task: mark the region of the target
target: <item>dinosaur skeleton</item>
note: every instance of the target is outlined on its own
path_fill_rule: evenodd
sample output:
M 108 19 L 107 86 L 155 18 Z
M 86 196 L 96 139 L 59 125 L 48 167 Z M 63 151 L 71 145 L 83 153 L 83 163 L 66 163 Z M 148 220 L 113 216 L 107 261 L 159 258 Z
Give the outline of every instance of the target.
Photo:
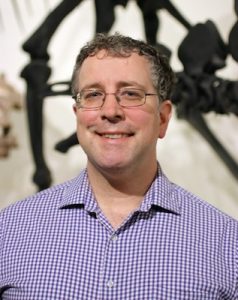
M 177 82 L 172 99 L 177 108 L 178 116 L 186 120 L 204 137 L 217 153 L 235 177 L 238 178 L 238 165 L 221 144 L 210 130 L 202 114 L 212 110 L 222 114 L 233 113 L 237 116 L 238 99 L 237 82 L 227 81 L 216 77 L 215 72 L 225 66 L 225 61 L 230 48 L 237 60 L 237 47 L 234 51 L 238 39 L 236 26 L 230 35 L 229 47 L 223 42 L 214 24 L 210 21 L 205 24 L 199 24 L 192 26 L 169 0 L 137 0 L 137 4 L 142 12 L 147 41 L 153 44 L 170 57 L 171 51 L 165 45 L 157 43 L 157 33 L 159 29 L 159 19 L 158 10 L 165 9 L 182 25 L 187 29 L 188 33 L 179 48 L 179 57 L 185 69 L 177 74 Z M 22 71 L 21 76 L 26 80 L 27 88 L 27 93 L 26 97 L 31 145 L 36 169 L 32 179 L 41 191 L 51 185 L 51 175 L 44 158 L 43 150 L 44 146 L 42 137 L 43 127 L 42 111 L 44 98 L 48 96 L 70 95 L 70 82 L 49 84 L 48 82 L 51 72 L 48 62 L 50 58 L 47 49 L 50 41 L 56 30 L 66 16 L 83 1 L 76 0 L 64 0 L 49 14 L 40 26 L 23 45 L 23 49 L 30 55 L 31 61 Z M 96 22 L 95 32 L 109 32 L 115 20 L 114 9 L 117 4 L 126 7 L 128 0 L 95 0 Z M 74 145 L 78 144 L 76 133 L 72 133 L 69 137 L 59 142 L 55 147 L 58 151 L 65 152 Z M 65 88 L 59 92 L 55 91 L 54 87 L 62 84 Z M 227 102 L 223 103 L 219 97 L 222 91 Z M 195 48 L 193 45 L 201 42 L 202 46 Z M 235 8 L 237 13 L 237 0 L 235 0 Z M 204 52 L 198 53 L 199 48 Z M 197 59 L 196 54 L 201 58 Z

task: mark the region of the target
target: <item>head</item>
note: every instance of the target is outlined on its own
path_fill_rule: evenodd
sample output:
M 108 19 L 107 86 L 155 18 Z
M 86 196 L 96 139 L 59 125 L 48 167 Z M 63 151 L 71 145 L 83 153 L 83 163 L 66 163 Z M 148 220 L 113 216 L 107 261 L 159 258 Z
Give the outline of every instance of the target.
M 72 77 L 71 83 L 71 87 L 73 96 L 76 96 L 78 89 L 78 77 L 79 71 L 85 59 L 91 56 L 94 56 L 103 49 L 107 55 L 114 57 L 129 57 L 133 53 L 137 53 L 137 54 L 146 58 L 150 64 L 151 70 L 151 79 L 160 101 L 163 101 L 170 98 L 172 89 L 174 82 L 174 74 L 169 64 L 167 57 L 158 52 L 156 48 L 142 41 L 133 39 L 133 38 L 124 36 L 117 34 L 110 36 L 100 33 L 96 35 L 95 39 L 85 45 L 81 50 L 77 57 Z
M 94 40 L 82 48 L 77 58 L 72 78 L 72 89 L 73 95 L 79 94 L 82 100 L 73 106 L 77 120 L 77 132 L 80 143 L 88 158 L 88 166 L 95 170 L 100 169 L 100 173 L 106 170 L 111 174 L 112 170 L 117 171 L 113 174 L 121 174 L 118 170 L 133 170 L 134 174 L 140 173 L 144 174 L 148 169 L 153 172 L 157 169 L 156 152 L 156 146 L 158 138 L 163 138 L 166 132 L 171 113 L 171 104 L 169 100 L 173 79 L 173 73 L 166 59 L 152 47 L 143 42 L 119 35 L 107 36 L 99 33 Z M 131 106 L 131 101 L 137 90 L 143 91 L 139 95 L 139 105 Z M 90 97 L 90 106 L 95 100 L 101 103 L 102 96 L 104 98 L 101 106 L 86 107 L 82 99 L 87 102 Z M 136 93 L 136 100 L 138 105 L 138 98 Z

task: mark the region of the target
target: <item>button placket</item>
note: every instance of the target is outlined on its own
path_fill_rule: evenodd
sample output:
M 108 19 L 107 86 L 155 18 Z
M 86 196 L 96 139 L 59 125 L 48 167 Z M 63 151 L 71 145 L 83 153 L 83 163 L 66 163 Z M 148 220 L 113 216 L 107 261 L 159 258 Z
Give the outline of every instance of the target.
M 114 247 L 113 245 L 117 242 L 118 238 L 118 234 L 114 232 L 110 237 L 108 247 L 109 254 L 112 250 L 113 251 Z M 107 282 L 106 280 L 106 286 L 110 289 L 111 289 L 115 286 L 115 282 L 111 276 L 113 273 L 111 273 L 111 270 L 110 271 L 111 274 L 107 274 L 109 275 Z M 113 264 L 111 264 L 112 262 L 111 260 L 110 267 L 111 268 L 109 269 L 114 268 Z M 113 257 L 112 255 L 111 259 Z

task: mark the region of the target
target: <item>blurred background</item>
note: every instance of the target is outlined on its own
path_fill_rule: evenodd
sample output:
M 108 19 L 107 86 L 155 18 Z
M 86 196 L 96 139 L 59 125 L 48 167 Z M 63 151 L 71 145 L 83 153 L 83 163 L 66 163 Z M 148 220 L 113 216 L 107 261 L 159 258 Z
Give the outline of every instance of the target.
M 11 1 L 0 0 L 0 39 L 1 43 L 0 52 L 1 56 L 0 73 L 4 75 L 4 79 L 15 91 L 20 99 L 19 110 L 11 109 L 9 115 L 11 126 L 11 134 L 18 146 L 10 148 L 8 153 L 0 158 L 0 209 L 39 190 L 31 179 L 35 168 L 30 143 L 26 105 L 26 82 L 20 75 L 23 69 L 30 61 L 30 54 L 22 50 L 22 45 L 42 23 L 61 1 L 53 0 L 35 1 L 31 0 Z M 208 142 L 185 120 L 178 118 L 174 107 L 174 114 L 166 138 L 159 141 L 157 149 L 158 157 L 164 171 L 171 180 L 189 190 L 228 214 L 238 219 L 238 189 L 237 180 L 229 170 Z M 75 120 L 72 110 L 72 99 L 67 94 L 55 97 L 48 97 L 44 98 L 43 113 L 44 129 L 43 134 L 45 159 L 50 170 L 52 178 L 52 186 L 76 176 L 86 163 L 86 157 L 79 145 L 70 148 L 67 153 L 61 153 L 54 149 L 56 143 L 72 134 L 75 130 Z M 94 36 L 96 19 L 94 0 L 83 0 L 61 22 L 51 40 L 48 47 L 49 59 L 48 64 L 51 69 L 50 82 L 68 81 L 71 76 L 72 70 L 76 56 L 82 46 Z M 237 20 L 233 0 L 172 0 L 172 2 L 192 25 L 210 20 L 215 23 L 224 41 L 226 42 L 232 27 Z M 238 141 L 237 137 L 238 119 L 234 114 L 218 114 L 211 111 L 204 116 L 211 130 L 238 164 Z M 171 63 L 175 71 L 179 72 L 184 69 L 178 57 L 177 50 L 188 31 L 181 24 L 164 9 L 160 9 L 157 13 L 160 21 L 160 28 L 158 34 L 159 41 L 172 50 Z M 109 33 L 117 32 L 145 40 L 145 35 L 142 14 L 135 0 L 129 0 L 126 6 L 120 5 L 115 5 L 115 21 Z M 231 80 L 238 80 L 238 63 L 229 55 L 226 60 L 226 66 L 218 72 L 219 76 Z

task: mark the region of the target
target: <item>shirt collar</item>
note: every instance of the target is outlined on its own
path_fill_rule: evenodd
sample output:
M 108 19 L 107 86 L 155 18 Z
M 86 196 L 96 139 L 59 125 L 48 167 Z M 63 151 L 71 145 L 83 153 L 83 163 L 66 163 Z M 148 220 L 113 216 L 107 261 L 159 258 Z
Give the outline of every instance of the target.
M 151 186 L 147 192 L 141 205 L 138 211 L 143 211 L 145 212 L 149 210 L 154 206 L 158 207 L 176 214 L 180 214 L 180 203 L 179 199 L 175 194 L 175 185 L 169 181 L 162 171 L 160 167 L 158 167 L 158 172 L 156 177 Z M 79 206 L 84 207 L 85 210 L 92 212 L 97 212 L 99 209 L 94 195 L 91 187 L 89 183 L 86 169 L 85 169 L 75 178 L 74 178 L 66 189 L 62 197 L 62 201 L 60 203 L 59 208 L 65 208 L 75 206 Z
M 96 212 L 98 210 L 98 206 L 91 187 L 88 180 L 87 171 L 85 168 L 78 176 L 71 181 L 71 183 L 66 189 L 62 197 L 62 201 L 60 203 L 59 208 L 66 208 L 74 206 L 81 206 L 88 211 L 92 212 Z
M 179 208 L 181 207 L 179 197 L 178 199 L 177 194 L 175 191 L 175 185 L 169 181 L 159 166 L 158 167 L 158 172 L 156 177 L 146 194 L 139 210 L 142 211 L 147 211 L 152 208 L 151 207 L 155 206 L 164 210 L 169 211 L 176 214 L 180 214 L 181 209 Z

